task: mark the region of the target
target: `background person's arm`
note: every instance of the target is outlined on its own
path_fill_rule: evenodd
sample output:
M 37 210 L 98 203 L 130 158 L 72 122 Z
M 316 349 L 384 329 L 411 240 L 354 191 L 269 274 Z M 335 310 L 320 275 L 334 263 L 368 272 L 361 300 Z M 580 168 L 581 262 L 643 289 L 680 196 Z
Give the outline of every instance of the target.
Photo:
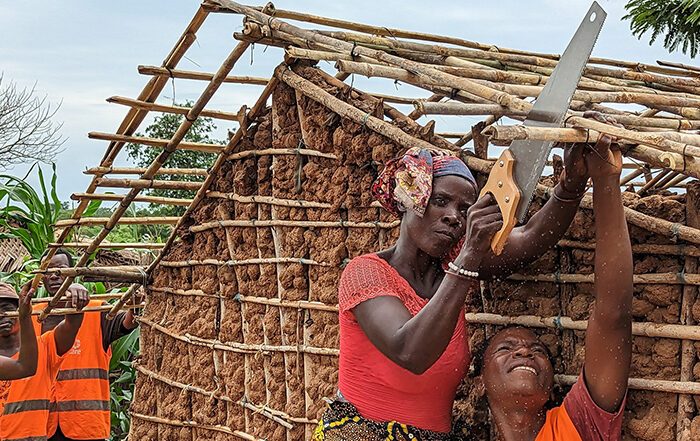
M 67 314 L 62 322 L 55 327 L 54 337 L 56 345 L 57 354 L 61 356 L 68 352 L 72 347 L 79 329 L 83 320 L 83 313 L 77 314 Z M 89 292 L 81 285 L 75 284 L 68 288 L 68 293 L 70 293 L 70 305 L 77 310 L 82 310 L 88 303 L 90 299 Z
M 19 295 L 19 309 L 18 307 L 20 330 L 20 346 L 18 358 L 16 360 L 9 357 L 0 357 L 0 379 L 5 380 L 13 380 L 32 376 L 36 373 L 38 358 L 38 350 L 37 339 L 31 317 L 31 300 L 35 291 L 30 288 L 31 282 L 24 285 Z

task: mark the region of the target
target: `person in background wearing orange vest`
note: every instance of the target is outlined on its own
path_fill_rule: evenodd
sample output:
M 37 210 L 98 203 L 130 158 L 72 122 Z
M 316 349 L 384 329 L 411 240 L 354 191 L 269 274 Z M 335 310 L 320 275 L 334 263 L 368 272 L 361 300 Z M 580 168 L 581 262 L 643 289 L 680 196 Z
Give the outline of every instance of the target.
M 132 309 L 127 312 L 121 311 L 111 320 L 106 319 L 107 312 L 87 312 L 82 326 L 72 349 L 66 356 L 56 378 L 47 433 L 51 441 L 74 440 L 103 440 L 110 437 L 110 408 L 109 367 L 111 355 L 111 343 L 130 332 L 138 326 Z M 72 256 L 63 249 L 57 249 L 47 268 L 68 268 L 73 266 Z M 58 290 L 65 278 L 54 273 L 46 273 L 42 280 L 45 288 L 52 295 Z M 49 316 L 41 325 L 40 333 L 49 332 L 59 324 L 60 320 Z M 87 295 L 87 291 L 82 285 L 74 284 L 75 292 L 82 296 Z M 93 300 L 87 306 L 100 306 L 106 304 L 99 300 Z
M 31 319 L 31 299 L 35 290 L 29 288 L 31 283 L 26 284 L 18 297 L 12 285 L 0 282 L 0 335 L 11 334 L 15 339 L 19 339 L 19 353 L 15 352 L 16 343 L 11 340 L 2 340 L 9 345 L 0 347 L 0 380 L 14 380 L 33 376 L 37 371 L 38 348 L 36 334 Z M 19 315 L 18 320 L 4 316 L 6 312 L 18 311 Z
M 71 349 L 83 320 L 83 313 L 69 315 L 54 329 L 36 338 L 38 353 L 35 375 L 26 378 L 0 382 L 0 440 L 26 440 L 39 441 L 46 440 L 52 386 L 59 368 L 64 359 L 64 355 Z M 17 335 L 16 325 L 8 326 L 8 321 L 0 320 L 0 355 L 13 356 L 20 350 L 21 342 Z M 12 287 L 3 286 L 0 302 L 4 311 L 16 310 L 19 298 Z M 74 307 L 79 310 L 86 306 L 90 295 L 76 294 L 72 301 Z

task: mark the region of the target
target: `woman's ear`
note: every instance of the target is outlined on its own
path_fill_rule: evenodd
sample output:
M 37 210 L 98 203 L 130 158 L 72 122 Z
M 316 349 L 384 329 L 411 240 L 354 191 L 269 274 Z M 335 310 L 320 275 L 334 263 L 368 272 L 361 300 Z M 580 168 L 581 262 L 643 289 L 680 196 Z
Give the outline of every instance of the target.
M 397 199 L 396 202 L 397 207 L 398 211 L 402 214 L 406 212 L 407 211 L 407 207 L 405 205 L 402 200 Z

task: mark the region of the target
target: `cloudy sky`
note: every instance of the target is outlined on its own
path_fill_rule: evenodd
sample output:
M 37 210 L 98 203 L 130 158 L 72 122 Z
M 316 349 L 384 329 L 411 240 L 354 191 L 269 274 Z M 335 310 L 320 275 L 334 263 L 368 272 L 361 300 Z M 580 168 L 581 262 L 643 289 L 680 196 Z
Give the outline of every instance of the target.
M 38 93 L 62 105 L 55 118 L 63 124 L 62 134 L 69 139 L 57 160 L 60 199 L 67 200 L 71 193 L 84 191 L 90 178 L 81 172 L 87 168 L 98 165 L 108 142 L 87 139 L 88 131 L 114 132 L 126 113 L 125 107 L 105 102 L 106 98 L 117 95 L 135 98 L 149 79 L 137 73 L 137 65 L 160 65 L 199 6 L 198 0 L 125 0 L 113 2 L 67 0 L 56 2 L 5 2 L 0 7 L 0 70 L 4 75 L 4 83 L 11 81 L 29 88 L 36 82 Z M 590 5 L 590 0 L 423 1 L 407 0 L 356 0 L 352 2 L 320 0 L 276 0 L 277 9 L 291 9 L 358 22 L 453 36 L 500 46 L 547 53 L 561 53 Z M 670 54 L 658 43 L 650 47 L 644 38 L 641 42 L 631 35 L 628 21 L 622 21 L 624 0 L 599 0 L 609 14 L 592 56 L 652 63 L 659 59 L 697 65 L 697 61 L 678 52 Z M 242 29 L 240 15 L 214 14 L 207 19 L 195 43 L 179 65 L 180 69 L 214 72 L 236 43 L 231 34 Z M 281 58 L 280 50 L 257 45 L 252 55 L 246 53 L 231 74 L 268 77 Z M 260 86 L 224 85 L 208 108 L 236 112 L 242 104 L 251 104 L 260 91 Z M 179 80 L 163 89 L 159 103 L 196 99 L 205 83 Z M 375 80 L 371 90 L 413 97 L 429 95 L 407 85 L 396 86 L 388 80 Z M 436 117 L 440 130 L 464 131 L 474 122 L 463 117 Z M 17 166 L 9 172 L 19 175 L 26 171 L 27 166 Z M 361 88 L 366 80 L 356 78 L 353 84 Z M 129 164 L 123 154 L 116 165 Z M 220 124 L 220 134 L 228 127 Z

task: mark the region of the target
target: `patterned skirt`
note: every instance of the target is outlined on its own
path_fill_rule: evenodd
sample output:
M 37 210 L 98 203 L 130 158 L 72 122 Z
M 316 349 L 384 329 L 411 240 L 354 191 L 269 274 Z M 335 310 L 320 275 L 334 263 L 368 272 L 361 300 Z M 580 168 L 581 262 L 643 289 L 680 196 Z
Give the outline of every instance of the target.
M 313 436 L 313 441 L 449 441 L 465 439 L 462 430 L 458 430 L 459 434 L 455 433 L 445 433 L 430 431 L 399 423 L 395 421 L 379 422 L 363 418 L 352 404 L 346 401 L 335 400 L 331 402 L 321 418 Z

